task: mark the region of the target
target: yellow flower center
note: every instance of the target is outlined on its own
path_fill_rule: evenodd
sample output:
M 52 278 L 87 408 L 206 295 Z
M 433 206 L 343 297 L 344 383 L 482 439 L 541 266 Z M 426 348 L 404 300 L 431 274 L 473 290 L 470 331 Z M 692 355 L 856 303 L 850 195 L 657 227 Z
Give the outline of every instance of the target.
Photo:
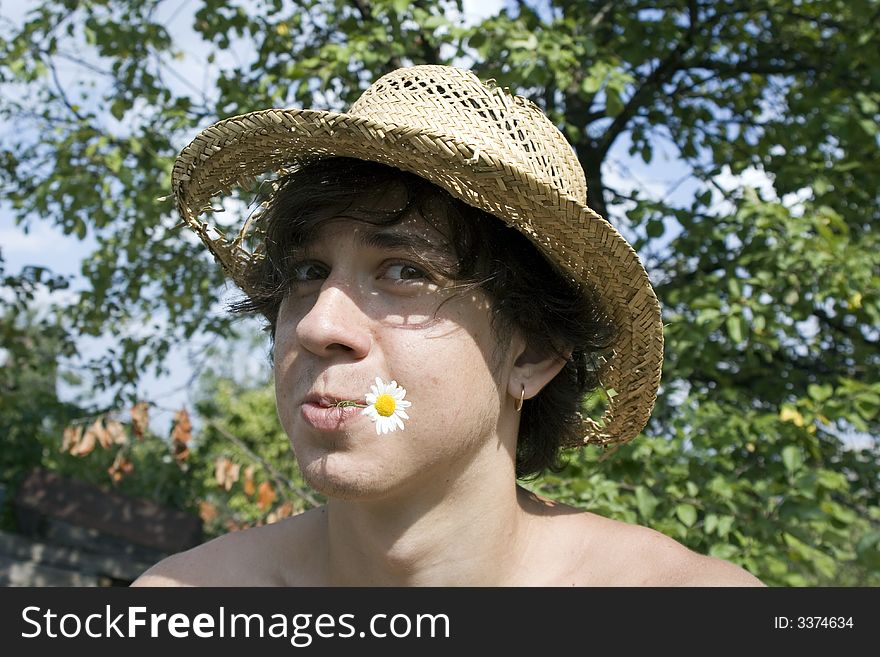
M 385 417 L 389 417 L 393 415 L 396 407 L 396 403 L 394 397 L 387 394 L 383 394 L 378 397 L 375 403 L 375 407 L 378 414 Z

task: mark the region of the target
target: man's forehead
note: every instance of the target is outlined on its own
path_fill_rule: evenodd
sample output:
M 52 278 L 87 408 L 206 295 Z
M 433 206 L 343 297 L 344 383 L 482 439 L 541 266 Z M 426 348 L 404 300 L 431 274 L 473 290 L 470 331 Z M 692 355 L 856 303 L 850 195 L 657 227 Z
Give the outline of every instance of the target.
M 410 250 L 441 256 L 451 256 L 454 250 L 447 237 L 436 227 L 415 211 L 409 213 L 393 224 L 374 224 L 359 218 L 348 217 L 344 214 L 323 220 L 300 244 L 301 248 L 313 247 L 326 242 L 331 243 L 341 235 L 351 235 L 358 245 L 364 247 L 384 249 L 406 248 Z

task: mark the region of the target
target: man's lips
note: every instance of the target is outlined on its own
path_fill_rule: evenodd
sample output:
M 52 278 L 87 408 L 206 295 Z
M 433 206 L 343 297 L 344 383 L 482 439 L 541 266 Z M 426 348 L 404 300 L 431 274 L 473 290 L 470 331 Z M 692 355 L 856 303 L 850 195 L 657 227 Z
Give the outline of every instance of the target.
M 322 406 L 312 401 L 306 401 L 300 406 L 302 416 L 309 425 L 318 430 L 325 431 L 340 431 L 344 425 L 357 419 L 367 417 L 362 414 L 363 409 L 355 406 L 338 407 L 334 406 Z
M 333 393 L 310 393 L 303 399 L 303 404 L 309 403 L 326 408 L 336 406 L 339 401 L 359 401 L 363 395 L 356 394 L 348 395 Z

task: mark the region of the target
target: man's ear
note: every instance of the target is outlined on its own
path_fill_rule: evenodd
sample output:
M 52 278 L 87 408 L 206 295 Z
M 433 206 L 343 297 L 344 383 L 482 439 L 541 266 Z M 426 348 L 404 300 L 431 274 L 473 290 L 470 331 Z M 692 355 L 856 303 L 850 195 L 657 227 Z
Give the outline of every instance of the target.
M 537 349 L 521 340 L 517 344 L 521 350 L 513 364 L 508 381 L 508 392 L 514 400 L 519 401 L 521 397 L 528 399 L 538 394 L 561 370 L 565 365 L 572 352 L 572 348 L 567 348 L 562 356 L 558 355 L 550 348 L 549 352 Z

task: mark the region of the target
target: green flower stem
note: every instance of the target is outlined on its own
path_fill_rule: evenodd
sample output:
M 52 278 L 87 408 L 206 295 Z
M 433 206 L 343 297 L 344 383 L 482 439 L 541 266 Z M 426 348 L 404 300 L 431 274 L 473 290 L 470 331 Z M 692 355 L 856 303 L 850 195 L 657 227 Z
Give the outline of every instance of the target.
M 342 400 L 333 405 L 335 407 L 349 407 L 351 406 L 365 408 L 367 407 L 367 405 L 351 400 Z

